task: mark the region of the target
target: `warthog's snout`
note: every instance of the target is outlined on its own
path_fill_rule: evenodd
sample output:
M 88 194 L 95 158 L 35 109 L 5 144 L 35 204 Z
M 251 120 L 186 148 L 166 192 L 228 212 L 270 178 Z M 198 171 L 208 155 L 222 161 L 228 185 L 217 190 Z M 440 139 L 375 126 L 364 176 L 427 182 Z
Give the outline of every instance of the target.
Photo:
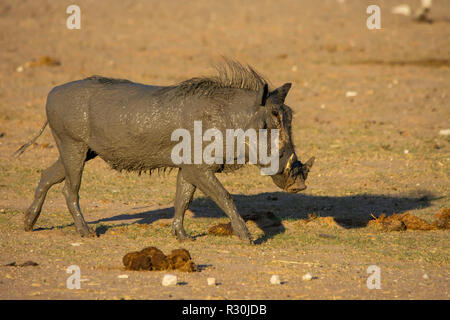
M 307 187 L 304 183 L 302 184 L 300 184 L 292 186 L 286 189 L 287 192 L 292 193 L 297 193 L 302 191 L 306 189 Z
M 315 159 L 314 157 L 311 158 L 304 164 L 297 160 L 294 154 L 290 158 L 288 162 L 284 171 L 285 179 L 285 184 L 283 189 L 290 193 L 297 193 L 302 191 L 307 188 L 305 182 L 307 178 L 309 171 L 313 164 Z

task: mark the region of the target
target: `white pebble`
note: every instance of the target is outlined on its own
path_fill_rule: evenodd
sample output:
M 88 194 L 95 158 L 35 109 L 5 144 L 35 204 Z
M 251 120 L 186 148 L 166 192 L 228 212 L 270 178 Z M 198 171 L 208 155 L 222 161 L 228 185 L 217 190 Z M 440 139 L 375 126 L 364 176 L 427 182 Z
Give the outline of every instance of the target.
M 279 275 L 273 275 L 270 280 L 270 283 L 276 285 L 282 284 L 281 283 Z
M 409 152 L 409 150 L 405 149 L 404 152 L 404 154 L 408 154 Z
M 432 2 L 432 0 L 421 0 L 421 3 L 422 7 L 427 8 L 431 8 Z
M 313 276 L 309 273 L 306 274 L 302 276 L 302 280 L 307 281 L 309 281 L 313 279 Z
M 428 280 L 429 278 L 430 277 L 426 274 L 424 274 L 423 277 L 423 279 Z
M 177 283 L 177 276 L 169 274 L 165 274 L 162 280 L 162 285 L 165 286 L 175 286 Z
M 439 134 L 445 136 L 446 136 L 450 135 L 450 129 L 443 129 L 439 131 Z
M 209 286 L 217 285 L 216 284 L 216 279 L 214 278 L 207 278 L 207 282 Z
M 412 11 L 410 6 L 406 4 L 402 4 L 404 5 L 400 5 L 393 7 L 391 11 L 393 14 L 397 14 L 406 16 L 410 16 Z
M 79 246 L 82 244 L 77 242 L 75 243 L 71 243 L 72 246 Z
M 346 97 L 353 97 L 357 96 L 357 92 L 355 91 L 347 91 L 346 93 Z
M 127 279 L 129 276 L 126 274 L 121 274 L 123 275 L 119 275 L 118 278 L 121 279 Z

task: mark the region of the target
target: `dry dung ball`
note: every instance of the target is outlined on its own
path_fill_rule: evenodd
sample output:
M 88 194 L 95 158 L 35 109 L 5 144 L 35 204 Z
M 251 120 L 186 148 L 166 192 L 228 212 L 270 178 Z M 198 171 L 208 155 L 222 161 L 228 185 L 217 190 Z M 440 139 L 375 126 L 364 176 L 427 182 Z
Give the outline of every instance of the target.
M 436 219 L 433 223 L 434 226 L 439 229 L 450 229 L 450 208 L 445 208 L 444 210 L 443 208 L 439 214 L 436 214 Z
M 208 231 L 209 234 L 220 236 L 230 236 L 233 234 L 233 230 L 231 224 L 231 223 L 226 224 L 222 223 L 217 225 L 216 225 L 209 228 Z
M 198 271 L 198 267 L 192 260 L 189 252 L 184 249 L 176 249 L 172 251 L 171 255 L 167 256 L 160 250 L 154 247 L 147 247 L 140 251 L 127 253 L 123 258 L 123 264 L 127 270 L 151 270 L 155 271 L 168 270 L 178 270 L 186 272 L 191 272 Z

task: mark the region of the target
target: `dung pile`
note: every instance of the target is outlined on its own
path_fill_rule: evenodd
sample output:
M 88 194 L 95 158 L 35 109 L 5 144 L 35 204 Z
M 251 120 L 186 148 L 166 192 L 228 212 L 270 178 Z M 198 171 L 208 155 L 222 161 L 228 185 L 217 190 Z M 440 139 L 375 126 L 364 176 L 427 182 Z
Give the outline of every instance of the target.
M 39 264 L 33 261 L 29 260 L 21 264 L 17 264 L 15 261 L 5 265 L 5 266 L 16 267 L 21 267 L 34 266 L 38 266 Z
M 38 59 L 34 59 L 27 62 L 26 62 L 24 66 L 28 68 L 32 67 L 45 66 L 57 66 L 61 65 L 60 61 L 58 59 L 48 56 L 43 56 Z
M 209 228 L 208 231 L 209 234 L 220 236 L 230 236 L 233 234 L 233 230 L 231 224 L 232 223 L 226 223 L 228 224 L 222 223 L 221 224 L 215 225 Z
M 433 223 L 433 225 L 437 227 L 439 229 L 450 229 L 450 208 L 444 208 L 446 209 L 441 209 L 441 211 L 440 213 L 435 215 L 435 220 Z
M 301 224 L 312 226 L 322 226 L 337 227 L 341 227 L 334 217 L 329 216 L 325 217 L 318 216 L 316 213 L 308 214 L 308 218 L 299 220 Z
M 283 227 L 282 226 L 281 219 L 271 212 L 267 211 L 268 212 L 261 212 L 257 213 L 245 214 L 241 217 L 247 222 L 248 221 L 252 221 L 256 223 L 258 227 L 262 229 Z
M 369 221 L 367 226 L 375 228 L 384 231 L 392 231 L 415 230 L 426 230 L 449 229 L 450 225 L 450 208 L 441 210 L 441 213 L 436 215 L 436 220 L 431 224 L 426 221 L 425 220 L 410 214 L 408 212 L 401 214 L 394 214 L 388 217 L 384 214 L 380 215 L 379 217 Z
M 18 72 L 22 72 L 27 68 L 33 68 L 43 66 L 60 66 L 61 62 L 57 59 L 49 56 L 43 56 L 38 59 L 35 59 L 28 61 L 24 64 L 18 67 L 17 67 L 16 71 Z
M 127 253 L 123 258 L 123 264 L 127 270 L 147 270 L 152 271 L 173 270 L 177 270 L 185 272 L 193 272 L 198 271 L 197 265 L 192 260 L 189 251 L 182 249 L 178 249 L 172 250 L 171 254 L 167 256 L 160 250 L 155 247 L 147 247 L 140 251 Z
M 281 220 L 275 215 L 271 212 L 261 212 L 259 213 L 243 214 L 242 217 L 245 222 L 251 221 L 255 223 L 259 228 L 265 230 L 269 229 L 282 227 Z M 209 228 L 208 231 L 209 234 L 220 236 L 230 236 L 234 233 L 231 224 L 232 223 L 220 223 L 222 224 L 215 225 Z

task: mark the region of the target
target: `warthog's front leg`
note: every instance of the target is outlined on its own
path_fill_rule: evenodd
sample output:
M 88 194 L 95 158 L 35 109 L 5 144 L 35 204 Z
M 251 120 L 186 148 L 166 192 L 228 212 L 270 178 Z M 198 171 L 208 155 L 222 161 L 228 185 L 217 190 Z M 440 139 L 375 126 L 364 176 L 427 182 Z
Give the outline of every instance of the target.
M 191 167 L 183 167 L 183 177 L 188 181 L 200 189 L 204 194 L 212 199 L 225 213 L 230 219 L 234 234 L 240 238 L 249 242 L 252 243 L 251 235 L 244 221 L 237 211 L 231 195 L 223 186 L 212 171 L 207 169 L 189 166 Z
M 185 212 L 188 208 L 191 202 L 196 189 L 196 187 L 184 179 L 182 173 L 182 169 L 180 169 L 178 173 L 177 180 L 176 194 L 174 207 L 175 213 L 172 225 L 172 232 L 180 241 L 187 240 L 193 240 L 193 238 L 186 234 L 185 230 L 183 225 Z

